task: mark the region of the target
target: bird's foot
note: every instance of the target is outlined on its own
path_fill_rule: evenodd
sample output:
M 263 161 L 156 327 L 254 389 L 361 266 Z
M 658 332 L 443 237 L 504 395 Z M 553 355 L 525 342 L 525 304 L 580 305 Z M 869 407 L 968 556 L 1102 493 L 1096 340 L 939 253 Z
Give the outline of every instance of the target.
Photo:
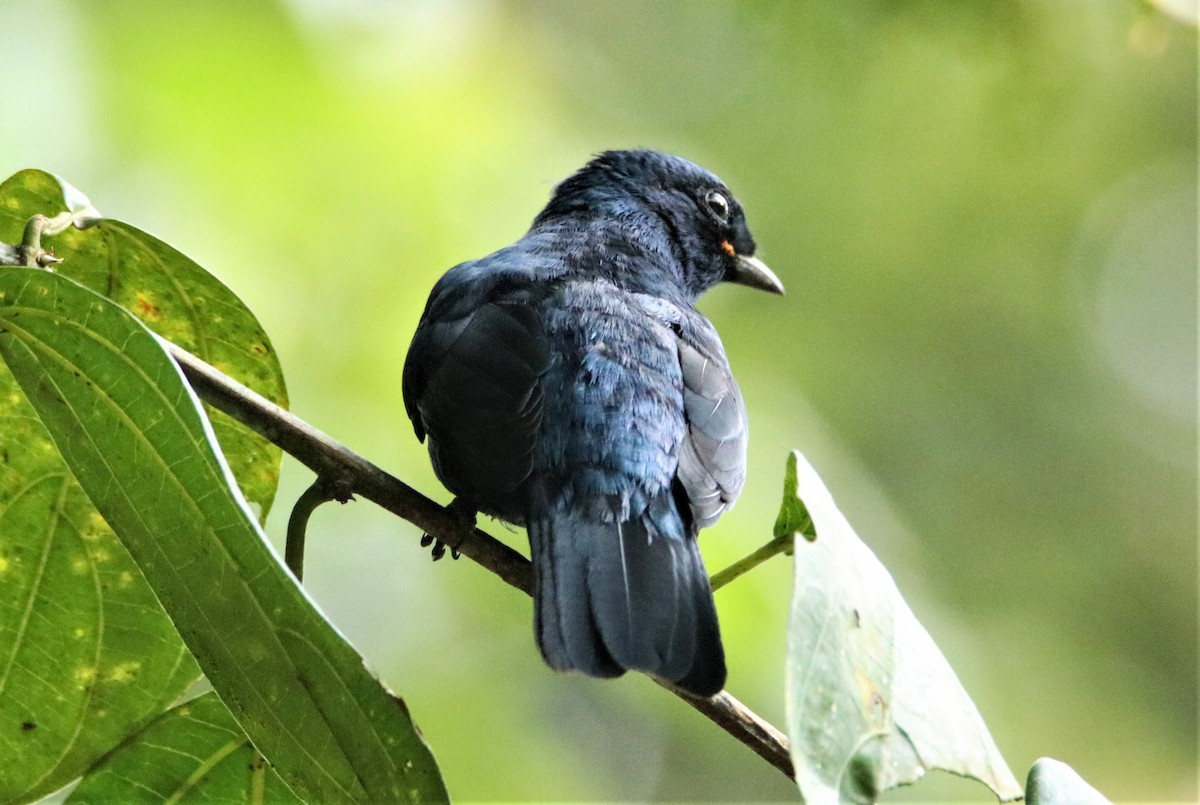
M 424 534 L 421 538 L 420 543 L 422 547 L 428 547 L 432 545 L 431 555 L 433 561 L 437 561 L 443 558 L 446 552 L 447 544 L 441 540 L 429 534 Z M 456 547 L 451 547 L 451 554 L 453 559 L 459 559 L 460 553 Z
M 458 528 L 465 531 L 475 528 L 477 511 L 472 506 L 461 498 L 455 498 L 447 507 L 448 511 L 459 521 Z M 434 562 L 444 557 L 448 546 L 452 557 L 455 561 L 460 557 L 459 542 L 449 543 L 426 532 L 421 539 L 421 547 L 428 547 L 432 545 L 431 555 Z

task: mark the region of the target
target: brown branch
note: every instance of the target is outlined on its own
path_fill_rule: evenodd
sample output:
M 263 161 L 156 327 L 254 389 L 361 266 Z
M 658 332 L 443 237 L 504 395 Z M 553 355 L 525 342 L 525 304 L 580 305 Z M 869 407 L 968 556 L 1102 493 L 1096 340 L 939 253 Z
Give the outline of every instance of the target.
M 320 478 L 336 478 L 348 485 L 349 490 L 406 520 L 480 564 L 516 588 L 532 596 L 533 580 L 530 562 L 524 556 L 481 530 L 466 527 L 454 514 L 302 420 L 171 343 L 160 339 L 202 399 L 255 431 L 303 463 Z M 659 684 L 675 694 L 790 778 L 795 777 L 786 736 L 725 691 L 710 699 L 696 699 L 659 680 Z
M 664 682 L 655 680 L 661 686 L 675 694 L 772 765 L 790 779 L 795 777 L 788 738 L 771 724 L 759 716 L 726 691 L 721 692 L 711 699 L 700 699 L 686 695 Z
M 320 477 L 339 477 L 349 484 L 351 492 L 371 501 L 451 545 L 457 544 L 460 552 L 500 576 L 505 582 L 532 595 L 532 575 L 528 560 L 518 552 L 478 529 L 464 529 L 461 521 L 443 507 L 284 409 L 235 381 L 174 344 L 160 339 L 202 399 L 252 429 L 294 457 Z

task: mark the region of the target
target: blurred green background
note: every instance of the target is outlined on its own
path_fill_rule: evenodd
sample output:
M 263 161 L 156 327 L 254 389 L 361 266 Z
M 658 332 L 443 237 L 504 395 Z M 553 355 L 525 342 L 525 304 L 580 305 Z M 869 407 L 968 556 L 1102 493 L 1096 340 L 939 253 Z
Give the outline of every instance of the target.
M 89 194 L 100 211 L 157 234 L 219 275 L 258 313 L 281 355 L 295 412 L 439 500 L 446 500 L 402 411 L 401 362 L 430 286 L 447 267 L 515 240 L 560 180 L 598 149 L 644 145 L 678 152 L 719 173 L 744 202 L 762 254 L 789 287 L 783 299 L 722 287 L 701 303 L 721 331 L 752 416 L 750 480 L 738 508 L 702 539 L 712 571 L 769 539 L 787 449 L 803 449 L 955 667 L 1018 777 L 1042 754 L 1065 760 L 1112 799 L 1193 800 L 1197 797 L 1197 31 L 1136 0 L 985 2 L 524 3 L 295 0 L 280 3 L 0 2 L 5 60 L 0 88 L 0 175 L 33 166 L 56 172 Z M 756 757 L 640 677 L 606 684 L 549 673 L 536 655 L 530 601 L 467 561 L 430 563 L 414 527 L 360 503 L 317 512 L 305 579 L 315 598 L 407 702 L 441 762 L 451 791 L 461 801 L 543 799 L 788 800 L 795 789 Z M 791 566 L 781 558 L 717 595 L 731 663 L 730 690 L 774 723 L 783 724 L 782 673 Z M 945 776 L 888 798 L 989 800 L 983 786 Z M 279 540 L 289 504 L 311 478 L 289 462 L 270 533 Z M 490 530 L 523 550 L 524 535 L 492 524 Z

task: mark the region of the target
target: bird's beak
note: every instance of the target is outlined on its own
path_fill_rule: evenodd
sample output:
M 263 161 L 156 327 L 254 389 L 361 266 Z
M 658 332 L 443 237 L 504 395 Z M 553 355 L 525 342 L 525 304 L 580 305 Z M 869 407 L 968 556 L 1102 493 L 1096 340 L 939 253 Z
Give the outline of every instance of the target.
M 736 267 L 732 273 L 727 279 L 731 282 L 781 295 L 785 293 L 783 284 L 764 262 L 753 256 L 736 255 Z

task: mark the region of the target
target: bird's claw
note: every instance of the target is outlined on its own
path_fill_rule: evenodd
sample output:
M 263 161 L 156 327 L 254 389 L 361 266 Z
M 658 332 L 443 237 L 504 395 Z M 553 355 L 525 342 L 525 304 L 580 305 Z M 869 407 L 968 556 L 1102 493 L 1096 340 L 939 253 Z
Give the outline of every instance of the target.
M 434 537 L 428 534 L 424 534 L 421 539 L 421 546 L 426 547 L 433 546 L 431 552 L 432 560 L 437 561 L 443 558 L 446 554 L 447 544 L 441 540 Z M 452 559 L 456 560 L 462 555 L 456 546 L 449 546 Z
M 431 555 L 433 561 L 438 561 L 445 556 L 447 547 L 449 547 L 452 559 L 457 560 L 461 555 L 458 544 L 449 544 L 430 534 L 426 533 L 421 536 L 420 544 L 423 548 L 432 545 Z M 459 520 L 464 530 L 473 528 L 475 524 L 476 512 L 470 505 L 464 502 L 459 498 L 457 498 L 448 505 L 447 510 Z

